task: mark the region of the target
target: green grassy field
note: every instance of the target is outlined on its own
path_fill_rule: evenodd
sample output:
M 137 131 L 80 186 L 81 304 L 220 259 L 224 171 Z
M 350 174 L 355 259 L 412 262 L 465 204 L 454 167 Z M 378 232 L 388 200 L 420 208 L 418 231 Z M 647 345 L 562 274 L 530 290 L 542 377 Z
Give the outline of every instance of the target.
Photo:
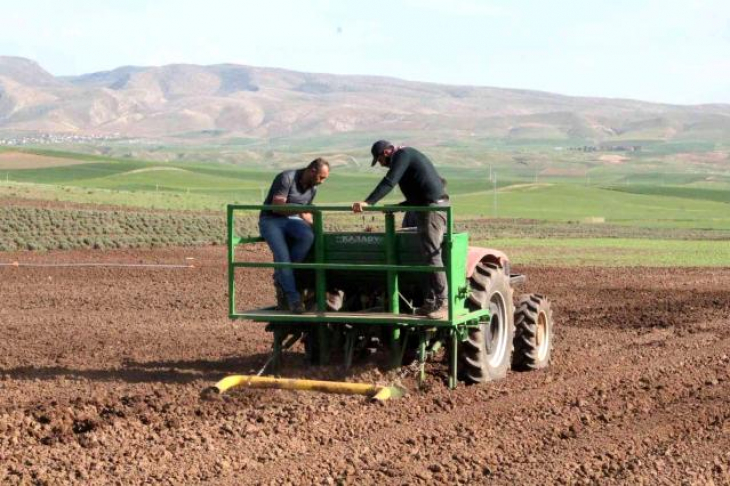
M 518 264 L 557 266 L 607 266 L 612 267 L 635 266 L 670 267 L 730 267 L 730 241 L 683 240 L 615 238 L 571 238 L 527 239 L 498 238 L 491 240 L 476 240 L 477 245 L 507 250 L 512 261 Z
M 662 146 L 647 151 L 628 165 L 598 164 L 586 154 L 565 153 L 546 171 L 545 150 L 524 142 L 518 152 L 505 152 L 494 144 L 488 147 L 500 154 L 491 159 L 498 177 L 497 191 L 486 166 L 439 166 L 446 179 L 459 222 L 475 221 L 469 229 L 477 240 L 489 237 L 488 246 L 510 248 L 515 259 L 528 263 L 573 264 L 730 265 L 730 256 L 723 245 L 730 246 L 730 177 L 726 171 L 694 168 L 682 171 L 678 165 L 663 165 L 652 158 L 674 152 Z M 237 165 L 194 162 L 161 162 L 112 158 L 65 152 L 32 150 L 35 154 L 85 162 L 81 164 L 33 169 L 0 169 L 0 197 L 65 201 L 76 203 L 132 207 L 142 210 L 189 210 L 220 214 L 227 203 L 260 203 L 276 171 Z M 318 203 L 348 203 L 365 198 L 385 172 L 383 168 L 334 167 L 329 181 L 319 188 Z M 399 194 L 396 190 L 385 202 L 399 202 Z M 456 145 L 453 153 L 475 149 Z M 4 249 L 24 249 L 6 241 Z M 179 241 L 201 241 L 198 234 Z M 712 150 L 703 145 L 696 150 Z M 509 226 L 508 221 L 523 222 Z M 107 241 L 103 246 L 115 246 Z

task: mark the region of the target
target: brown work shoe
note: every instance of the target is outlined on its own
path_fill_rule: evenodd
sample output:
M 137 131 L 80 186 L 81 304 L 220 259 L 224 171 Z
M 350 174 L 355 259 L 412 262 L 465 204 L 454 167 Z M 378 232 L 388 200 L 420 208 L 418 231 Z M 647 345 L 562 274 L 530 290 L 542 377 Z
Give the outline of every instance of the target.
M 448 318 L 448 303 L 441 301 L 433 302 L 435 301 L 426 301 L 422 306 L 416 309 L 416 314 L 419 315 L 428 317 L 430 319 L 442 320 Z
M 307 312 L 312 311 L 317 311 L 317 305 L 316 298 L 315 294 L 313 290 L 309 288 L 304 288 L 301 292 L 301 299 L 305 309 Z
M 428 314 L 427 315 L 428 318 L 436 320 L 443 320 L 448 318 L 449 312 L 449 308 L 447 304 L 442 304 L 442 305 Z

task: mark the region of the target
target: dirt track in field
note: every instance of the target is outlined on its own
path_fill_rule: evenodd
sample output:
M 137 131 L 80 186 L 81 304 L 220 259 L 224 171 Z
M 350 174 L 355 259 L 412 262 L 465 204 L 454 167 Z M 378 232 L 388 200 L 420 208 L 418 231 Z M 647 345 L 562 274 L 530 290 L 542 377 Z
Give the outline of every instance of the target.
M 450 391 L 445 387 L 446 366 L 438 362 L 429 366 L 430 390 L 379 406 L 360 398 L 281 391 L 234 391 L 217 402 L 199 401 L 199 391 L 227 374 L 253 372 L 266 361 L 271 339 L 261 325 L 244 322 L 233 324 L 226 317 L 225 249 L 217 247 L 130 252 L 79 252 L 0 254 L 1 262 L 40 263 L 90 262 L 195 264 L 196 268 L 0 267 L 0 484 L 41 483 L 129 484 L 145 482 L 237 484 L 481 484 L 730 484 L 730 269 L 609 269 L 517 268 L 530 278 L 525 290 L 547 293 L 553 301 L 556 336 L 552 367 L 544 372 L 511 373 L 506 380 Z M 240 308 L 271 304 L 274 294 L 265 271 L 251 270 L 240 275 L 249 282 L 246 295 L 239 295 Z M 337 369 L 305 368 L 300 347 L 285 356 L 285 376 L 341 378 Z M 370 363 L 360 364 L 348 379 L 371 382 L 401 380 L 413 390 L 413 376 L 407 370 L 382 376 Z M 267 259 L 265 252 L 252 252 L 252 258 Z
M 60 167 L 70 166 L 84 164 L 90 162 L 83 160 L 78 160 L 70 158 L 48 156 L 22 152 L 14 152 L 10 151 L 0 153 L 0 170 L 29 169 Z

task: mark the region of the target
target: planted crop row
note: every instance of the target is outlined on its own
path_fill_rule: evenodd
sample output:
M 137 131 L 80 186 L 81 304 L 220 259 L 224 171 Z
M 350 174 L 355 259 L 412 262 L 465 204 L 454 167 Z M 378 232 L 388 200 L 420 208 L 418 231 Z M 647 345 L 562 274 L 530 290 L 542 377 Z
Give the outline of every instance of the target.
M 103 249 L 220 244 L 224 243 L 226 229 L 224 216 L 164 213 L 88 210 L 71 210 L 19 207 L 0 208 L 0 251 L 71 249 Z M 239 218 L 236 230 L 242 234 L 255 233 L 255 218 Z
M 0 207 L 0 251 L 137 248 L 172 246 L 187 246 L 225 243 L 226 222 L 224 216 L 165 212 L 138 212 L 107 210 L 56 209 L 25 207 Z M 492 220 L 478 219 L 466 219 L 455 223 L 455 232 L 468 231 L 472 241 L 486 241 L 503 238 L 547 239 L 552 238 L 617 238 L 679 240 L 730 240 L 730 230 L 654 228 L 603 224 L 562 223 L 531 220 L 507 219 Z M 357 216 L 342 214 L 326 215 L 326 231 L 384 231 L 382 215 L 372 214 Z M 236 233 L 241 236 L 258 235 L 256 213 L 236 215 Z

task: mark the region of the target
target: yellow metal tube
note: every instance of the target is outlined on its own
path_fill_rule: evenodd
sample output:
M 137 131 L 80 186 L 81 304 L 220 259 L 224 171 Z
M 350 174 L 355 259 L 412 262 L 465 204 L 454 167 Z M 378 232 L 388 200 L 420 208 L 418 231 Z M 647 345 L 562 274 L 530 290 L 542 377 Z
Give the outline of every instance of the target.
M 373 400 L 382 401 L 392 398 L 397 398 L 404 395 L 405 390 L 396 386 L 382 386 L 358 383 L 324 381 L 300 379 L 280 378 L 261 376 L 239 375 L 233 375 L 222 379 L 212 387 L 211 391 L 217 394 L 223 393 L 232 388 L 242 386 L 249 388 L 266 389 L 280 389 L 306 391 L 316 391 L 330 393 L 368 396 Z

